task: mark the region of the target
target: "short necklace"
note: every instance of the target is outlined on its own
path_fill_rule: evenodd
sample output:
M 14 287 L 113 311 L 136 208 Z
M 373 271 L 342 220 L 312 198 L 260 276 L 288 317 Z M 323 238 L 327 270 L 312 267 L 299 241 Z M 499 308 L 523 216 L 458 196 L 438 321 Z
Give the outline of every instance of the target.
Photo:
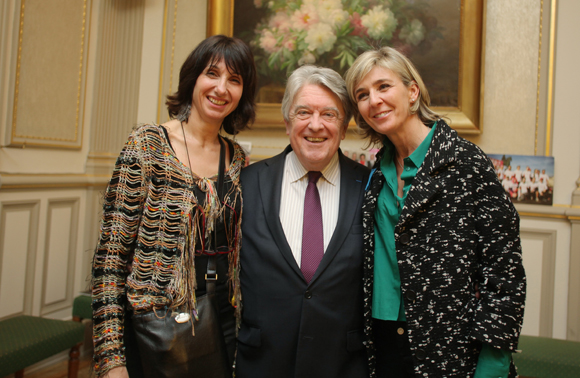
M 399 158 L 398 153 L 395 153 L 395 159 L 402 170 L 404 169 L 404 168 L 403 164 L 399 161 Z
M 184 142 L 188 159 L 189 167 L 191 172 L 193 173 L 192 169 L 191 164 L 190 156 L 188 150 L 187 142 L 184 130 L 183 121 L 181 121 L 181 126 L 184 139 Z

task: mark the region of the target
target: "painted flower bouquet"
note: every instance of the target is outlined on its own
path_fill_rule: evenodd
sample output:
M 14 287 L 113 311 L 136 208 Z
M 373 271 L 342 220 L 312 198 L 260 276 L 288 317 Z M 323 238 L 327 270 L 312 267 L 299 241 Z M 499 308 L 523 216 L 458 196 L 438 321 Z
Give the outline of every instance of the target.
M 275 86 L 284 85 L 287 77 L 294 69 L 303 64 L 315 64 L 331 68 L 343 75 L 360 53 L 376 46 L 389 45 L 409 56 L 417 52 L 425 52 L 430 49 L 433 41 L 441 37 L 440 29 L 437 25 L 437 19 L 428 15 L 429 6 L 425 1 L 415 0 L 299 0 L 295 1 L 279 0 L 254 0 L 254 6 L 266 15 L 256 26 L 253 32 L 245 37 L 252 47 L 260 75 L 260 85 L 265 86 Z

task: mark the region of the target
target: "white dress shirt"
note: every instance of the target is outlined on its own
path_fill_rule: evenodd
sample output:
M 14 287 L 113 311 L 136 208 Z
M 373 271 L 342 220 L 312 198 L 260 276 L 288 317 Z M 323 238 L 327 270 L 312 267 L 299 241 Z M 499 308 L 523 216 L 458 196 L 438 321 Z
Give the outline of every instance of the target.
M 308 173 L 292 150 L 286 157 L 282 182 L 280 214 L 280 220 L 287 240 L 298 265 L 300 268 L 301 260 L 303 218 L 305 193 L 308 185 Z M 325 252 L 333 234 L 337 223 L 340 197 L 340 169 L 338 157 L 338 153 L 336 153 L 322 173 L 322 177 L 316 182 L 321 202 L 324 240 L 324 250 Z

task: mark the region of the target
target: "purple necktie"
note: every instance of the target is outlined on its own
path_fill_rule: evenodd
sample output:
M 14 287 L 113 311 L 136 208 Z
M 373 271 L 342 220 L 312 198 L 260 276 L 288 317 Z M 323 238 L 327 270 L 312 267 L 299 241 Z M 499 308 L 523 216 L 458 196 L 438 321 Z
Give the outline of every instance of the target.
M 304 205 L 303 228 L 302 244 L 301 263 L 301 270 L 307 282 L 310 283 L 323 256 L 324 252 L 323 226 L 321 205 L 319 193 L 316 184 L 318 180 L 322 175 L 322 172 L 308 171 L 309 181 L 306 191 Z

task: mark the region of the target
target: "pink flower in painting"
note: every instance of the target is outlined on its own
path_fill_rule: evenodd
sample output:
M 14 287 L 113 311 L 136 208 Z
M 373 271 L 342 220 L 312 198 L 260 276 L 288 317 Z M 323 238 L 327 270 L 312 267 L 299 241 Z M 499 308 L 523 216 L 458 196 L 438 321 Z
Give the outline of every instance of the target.
M 286 48 L 289 51 L 294 51 L 296 47 L 296 41 L 293 39 L 287 39 L 282 43 L 282 47 Z
M 363 27 L 361 19 L 359 12 L 353 12 L 353 13 L 350 17 L 350 21 L 351 25 L 354 29 L 351 34 L 352 35 L 364 37 L 367 36 L 367 29 L 364 25 Z
M 433 16 L 428 16 L 427 1 L 409 0 L 299 0 L 295 1 L 281 0 L 251 0 L 259 11 L 256 15 L 260 20 L 255 25 L 254 34 L 249 42 L 257 58 L 260 58 L 261 76 L 272 82 L 284 84 L 286 77 L 286 72 L 304 64 L 321 64 L 341 72 L 345 71 L 359 53 L 378 44 L 396 47 L 405 54 L 430 51 L 432 40 L 441 38 L 437 32 L 437 19 Z
M 264 29 L 261 34 L 260 39 L 260 47 L 265 51 L 270 54 L 275 52 L 279 50 L 279 47 L 276 46 L 276 39 L 271 31 Z
M 314 5 L 308 4 L 303 4 L 299 9 L 295 11 L 291 17 L 291 22 L 293 29 L 298 30 L 304 30 L 315 24 L 319 23 L 319 16 L 317 10 Z
M 290 23 L 290 19 L 286 13 L 281 11 L 279 11 L 270 19 L 269 23 L 269 27 L 272 29 L 277 29 L 281 32 L 283 33 L 287 33 L 290 29 L 291 24 Z

